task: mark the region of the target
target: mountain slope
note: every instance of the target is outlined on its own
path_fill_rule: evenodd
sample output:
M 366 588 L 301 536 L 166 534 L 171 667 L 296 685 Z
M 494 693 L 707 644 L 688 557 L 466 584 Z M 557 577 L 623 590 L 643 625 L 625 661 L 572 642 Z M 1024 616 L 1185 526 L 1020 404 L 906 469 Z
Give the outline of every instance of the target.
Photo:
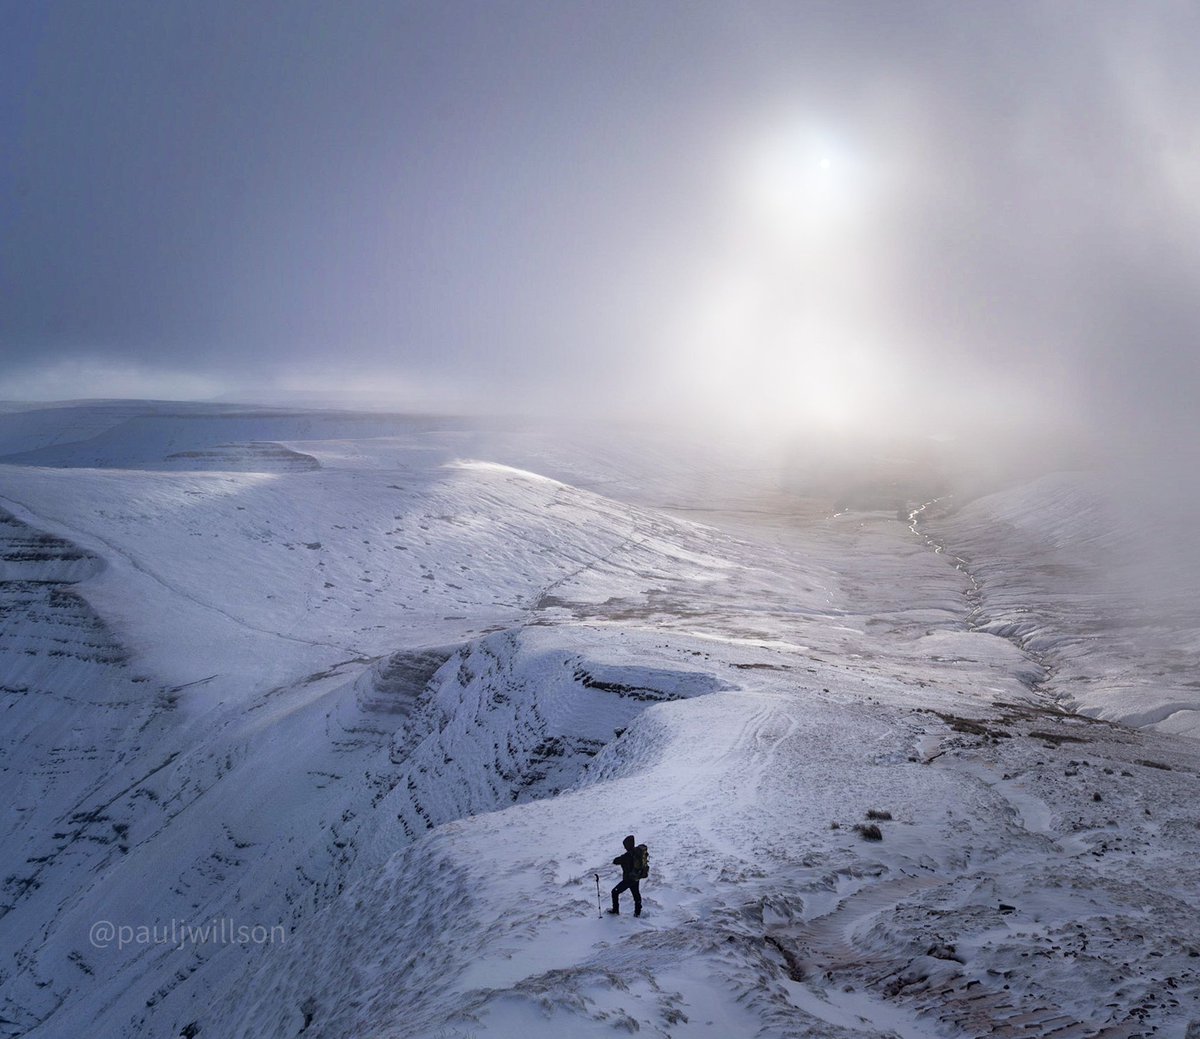
M 1200 1000 L 1200 934 L 1189 910 L 1200 840 L 1190 806 L 1199 772 L 1194 742 L 1063 711 L 1071 668 L 1090 661 L 1098 688 L 1153 661 L 1153 647 L 1130 634 L 1096 658 L 1079 652 L 1097 601 L 1063 569 L 1108 535 L 1061 478 L 983 499 L 954 513 L 925 510 L 914 533 L 895 511 L 841 510 L 742 478 L 724 500 L 719 472 L 696 458 L 660 477 L 604 442 L 580 456 L 580 476 L 684 504 L 703 524 L 495 462 L 447 461 L 447 431 L 283 443 L 320 467 L 211 471 L 213 439 L 240 463 L 277 457 L 241 448 L 269 441 L 268 428 L 243 417 L 181 450 L 197 456 L 150 468 L 137 425 L 109 438 L 109 469 L 0 466 L 3 731 L 5 896 L 0 917 L 0 1036 L 381 1036 L 606 1034 L 816 1036 L 1183 1036 Z M 616 874 L 609 863 L 629 831 L 652 847 L 645 916 L 596 917 Z M 509 438 L 505 460 L 536 464 L 537 443 Z M 555 475 L 570 477 L 570 451 L 551 443 Z

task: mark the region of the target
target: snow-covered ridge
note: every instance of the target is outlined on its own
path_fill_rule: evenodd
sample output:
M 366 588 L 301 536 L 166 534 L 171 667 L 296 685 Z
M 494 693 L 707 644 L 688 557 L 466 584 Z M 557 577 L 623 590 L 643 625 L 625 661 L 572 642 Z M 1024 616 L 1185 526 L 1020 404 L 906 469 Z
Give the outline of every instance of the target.
M 61 413 L 39 424 L 37 412 L 0 417 L 0 445 L 12 444 L 0 459 L 2 463 L 75 468 L 214 468 L 212 452 L 224 453 L 234 463 L 230 468 L 240 471 L 251 469 L 252 461 L 274 468 L 279 461 L 260 449 L 253 458 L 238 459 L 234 450 L 238 445 L 263 445 L 272 442 L 391 436 L 453 425 L 444 419 L 367 413 L 267 411 L 238 408 L 201 410 L 200 408 L 152 408 L 125 414 L 115 409 L 91 409 L 88 423 L 81 423 L 75 433 L 88 433 L 99 426 L 94 435 L 46 444 L 55 419 L 62 423 Z
M 605 443 L 580 462 L 555 440 L 542 478 L 532 436 L 489 457 L 485 437 L 444 430 L 295 440 L 245 414 L 240 437 L 205 433 L 172 449 L 219 461 L 219 444 L 278 444 L 321 465 L 283 470 L 250 449 L 225 456 L 269 471 L 176 471 L 134 443 L 124 469 L 116 432 L 107 470 L 0 465 L 8 544 L 0 587 L 4 692 L 0 767 L 12 790 L 3 844 L 7 905 L 0 932 L 0 1035 L 290 1037 L 656 1035 L 1113 1037 L 1183 1034 L 1200 1000 L 1199 933 L 1186 904 L 1200 857 L 1191 804 L 1199 768 L 1192 743 L 1063 712 L 1041 689 L 1043 650 L 1056 694 L 1066 674 L 1064 624 L 1097 604 L 1062 575 L 1104 539 L 1103 523 L 1089 528 L 1080 487 L 1049 481 L 923 521 L 980 572 L 987 617 L 970 615 L 967 578 L 897 521 L 896 510 L 844 512 L 740 483 L 722 500 L 720 471 L 678 467 L 661 481 Z M 609 863 L 628 831 L 652 846 L 645 916 L 597 919 L 596 894 L 615 880 Z M 224 921 L 263 928 L 272 941 L 93 942 L 97 921 L 132 927 Z M 620 499 L 615 489 L 641 481 L 647 498 L 703 503 L 702 525 Z M 1097 664 L 1099 679 L 1147 662 L 1133 641 Z
M 30 620 L 6 626 L 4 671 L 22 684 L 9 689 L 7 753 L 22 776 L 9 835 L 11 913 L 0 925 L 5 947 L 21 951 L 22 969 L 6 983 L 9 1017 L 19 1035 L 84 991 L 122 993 L 119 1007 L 157 1007 L 179 984 L 173 948 L 97 952 L 85 941 L 90 921 L 104 913 L 146 917 L 145 892 L 152 876 L 154 920 L 257 913 L 293 927 L 340 890 L 353 871 L 372 868 L 429 825 L 556 791 L 574 782 L 598 749 L 651 701 L 720 688 L 708 675 L 640 674 L 635 696 L 623 693 L 621 665 L 580 654 L 581 640 L 537 653 L 525 679 L 537 696 L 513 696 L 516 661 L 529 638 L 548 643 L 551 631 L 501 634 L 448 650 L 405 649 L 374 660 L 388 643 L 439 640 L 526 617 L 544 590 L 582 587 L 597 562 L 619 581 L 625 551 L 644 564 L 670 548 L 670 523 L 502 466 L 470 466 L 397 475 L 301 474 L 285 490 L 275 476 L 8 468 L 2 490 L 28 522 L 7 521 L 5 608 Z M 105 630 L 91 604 L 112 617 L 128 642 L 82 664 L 43 601 L 76 606 L 75 628 Z M 184 973 L 204 999 L 244 967 L 245 950 L 195 950 Z M 321 601 L 373 616 L 367 625 L 345 628 L 313 616 L 312 593 L 287 598 L 318 580 L 325 586 Z M 85 716 L 72 690 L 85 682 L 96 700 L 97 677 L 83 665 L 108 667 L 100 687 L 113 690 Z M 78 774 L 62 767 L 62 751 L 86 732 Z M 44 662 L 37 684 L 26 682 L 34 659 Z M 85 579 L 86 602 L 64 584 Z M 53 720 L 46 697 L 69 704 Z M 424 690 L 448 654 L 450 670 Z M 691 567 L 704 564 L 693 546 L 684 552 Z M 308 617 L 312 635 L 287 623 Z M 339 494 L 308 480 L 334 480 Z M 302 513 L 310 530 L 290 529 Z M 123 1017 L 114 1034 L 136 1025 Z
M 386 825 L 375 834 L 375 842 L 390 849 L 444 822 L 562 793 L 581 780 L 596 754 L 621 735 L 649 705 L 732 688 L 728 683 L 702 671 L 648 666 L 646 650 L 634 654 L 604 635 L 581 627 L 510 630 L 473 642 L 454 653 L 431 680 L 417 710 L 393 742 L 391 759 L 405 761 L 394 786 L 380 805 Z

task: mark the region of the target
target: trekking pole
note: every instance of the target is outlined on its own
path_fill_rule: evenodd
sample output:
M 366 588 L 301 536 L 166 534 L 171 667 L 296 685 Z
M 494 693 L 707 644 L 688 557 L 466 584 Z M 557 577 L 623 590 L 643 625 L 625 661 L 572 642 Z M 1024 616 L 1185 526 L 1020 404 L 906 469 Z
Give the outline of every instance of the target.
M 603 918 L 599 873 L 594 874 L 596 883 L 597 894 L 598 920 Z

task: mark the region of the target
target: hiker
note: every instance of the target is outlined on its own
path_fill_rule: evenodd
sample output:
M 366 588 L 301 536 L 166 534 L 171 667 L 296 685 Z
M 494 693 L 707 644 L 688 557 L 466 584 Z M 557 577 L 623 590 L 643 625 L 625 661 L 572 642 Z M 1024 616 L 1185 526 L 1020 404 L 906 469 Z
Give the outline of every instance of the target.
M 644 846 L 638 847 L 632 834 L 624 838 L 625 853 L 614 858 L 613 864 L 622 867 L 622 881 L 611 890 L 612 906 L 607 912 L 614 915 L 619 915 L 619 895 L 626 890 L 632 891 L 634 903 L 634 916 L 641 916 L 642 902 L 639 887 L 640 880 L 643 876 L 641 859 L 646 856 L 642 852 Z

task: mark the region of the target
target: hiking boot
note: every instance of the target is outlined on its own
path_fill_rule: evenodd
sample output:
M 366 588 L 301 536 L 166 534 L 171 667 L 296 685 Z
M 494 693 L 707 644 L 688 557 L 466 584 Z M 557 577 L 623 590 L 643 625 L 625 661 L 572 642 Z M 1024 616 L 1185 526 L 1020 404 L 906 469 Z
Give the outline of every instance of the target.
M 610 915 L 620 915 L 619 909 L 610 908 L 606 911 Z
M 635 908 L 634 915 L 636 917 L 640 917 L 642 910 L 640 906 Z

